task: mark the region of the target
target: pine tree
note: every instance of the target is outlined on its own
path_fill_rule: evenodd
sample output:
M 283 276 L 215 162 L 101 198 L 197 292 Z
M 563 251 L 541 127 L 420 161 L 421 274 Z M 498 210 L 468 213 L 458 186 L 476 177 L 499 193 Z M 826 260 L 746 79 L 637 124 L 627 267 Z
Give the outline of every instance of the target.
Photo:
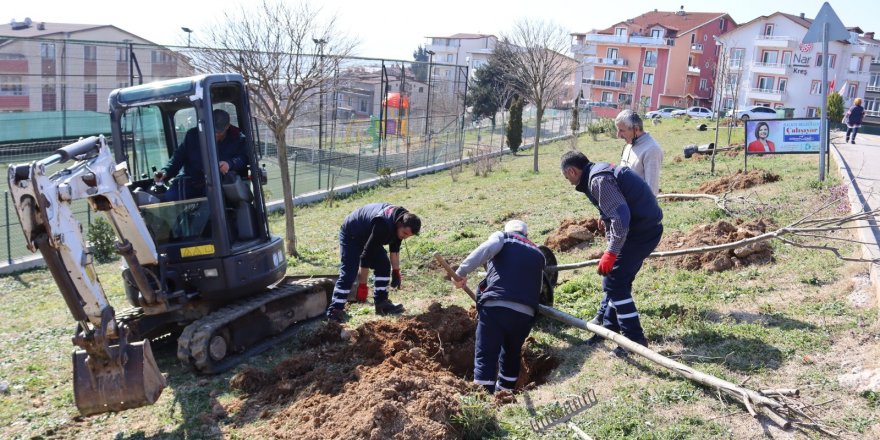
M 841 121 L 843 117 L 844 113 L 844 101 L 842 96 L 838 93 L 835 92 L 828 95 L 827 102 L 827 111 L 829 120 L 833 123 L 837 123 Z
M 507 131 L 507 138 L 508 146 L 515 155 L 522 143 L 522 123 L 523 101 L 521 97 L 515 97 L 512 102 L 509 111 L 510 113 Z

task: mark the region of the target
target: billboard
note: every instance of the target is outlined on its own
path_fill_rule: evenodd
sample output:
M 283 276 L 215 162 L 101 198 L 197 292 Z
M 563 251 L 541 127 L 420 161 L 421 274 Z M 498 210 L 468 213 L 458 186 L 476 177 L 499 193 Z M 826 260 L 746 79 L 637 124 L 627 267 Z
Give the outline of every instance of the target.
M 748 120 L 745 124 L 745 136 L 746 154 L 797 154 L 820 153 L 820 119 L 782 119 L 780 120 Z

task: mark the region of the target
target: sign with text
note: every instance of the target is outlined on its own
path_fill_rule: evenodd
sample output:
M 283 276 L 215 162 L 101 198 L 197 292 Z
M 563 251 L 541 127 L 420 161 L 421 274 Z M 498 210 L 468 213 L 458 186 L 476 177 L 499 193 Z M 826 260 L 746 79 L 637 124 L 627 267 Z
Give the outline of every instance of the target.
M 820 153 L 820 119 L 780 119 L 778 120 L 747 120 L 745 126 L 746 154 L 797 154 Z

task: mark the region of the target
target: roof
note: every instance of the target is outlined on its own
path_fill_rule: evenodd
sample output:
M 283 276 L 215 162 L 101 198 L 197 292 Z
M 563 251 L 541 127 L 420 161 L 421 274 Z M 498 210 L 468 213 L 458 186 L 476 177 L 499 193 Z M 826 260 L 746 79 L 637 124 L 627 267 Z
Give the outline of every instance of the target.
M 33 21 L 29 26 L 18 29 L 13 29 L 13 24 L 11 23 L 0 25 L 0 37 L 29 38 L 48 38 L 68 35 L 72 36 L 80 32 L 105 28 L 110 28 L 125 34 L 138 38 L 144 42 L 151 43 L 151 42 L 129 32 L 112 25 L 79 24 L 67 23 L 37 22 Z M 17 22 L 16 25 L 24 25 L 24 22 Z
M 809 29 L 814 20 L 810 18 L 804 17 L 797 15 L 780 12 L 776 12 L 772 14 L 759 16 L 751 20 L 740 26 L 740 28 L 760 20 L 766 20 L 776 16 L 782 16 L 803 27 Z M 860 27 L 856 26 L 854 27 L 847 27 L 848 31 L 858 34 L 863 34 L 863 31 Z M 859 36 L 859 40 L 871 44 L 877 44 L 878 42 L 873 39 Z M 847 40 L 838 40 L 842 42 Z
M 448 36 L 428 36 L 425 38 L 437 38 L 458 39 L 477 39 L 489 37 L 495 37 L 494 35 L 490 34 L 465 33 L 464 33 L 458 33 Z
M 697 12 L 675 11 L 661 11 L 655 10 L 643 14 L 631 19 L 619 22 L 610 27 L 596 32 L 599 34 L 613 34 L 615 28 L 623 26 L 627 27 L 635 32 L 644 35 L 650 34 L 649 29 L 658 25 L 671 30 L 678 30 L 680 34 L 686 33 L 718 18 L 724 17 L 733 22 L 727 13 L 719 12 Z

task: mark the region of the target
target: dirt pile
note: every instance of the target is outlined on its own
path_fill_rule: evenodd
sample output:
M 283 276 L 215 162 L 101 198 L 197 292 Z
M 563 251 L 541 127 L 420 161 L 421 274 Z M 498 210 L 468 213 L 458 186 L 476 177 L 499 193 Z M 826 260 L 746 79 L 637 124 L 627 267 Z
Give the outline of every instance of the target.
M 249 422 L 259 418 L 268 419 L 267 423 L 259 425 L 252 434 L 262 438 L 326 439 L 337 438 L 389 439 L 396 438 L 443 439 L 458 437 L 450 418 L 460 410 L 460 394 L 477 391 L 478 387 L 472 383 L 475 325 L 474 314 L 456 306 L 446 308 L 434 303 L 425 314 L 410 318 L 369 322 L 355 330 L 328 325 L 329 343 L 299 352 L 269 372 L 249 368 L 239 373 L 230 381 L 233 387 L 249 394 L 241 405 L 235 421 L 246 429 L 254 425 Z M 521 382 L 540 384 L 559 362 L 553 357 L 529 348 L 528 342 L 522 360 Z
M 782 177 L 765 170 L 756 169 L 745 173 L 740 170 L 733 174 L 727 176 L 723 176 L 717 179 L 703 183 L 695 192 L 699 193 L 718 194 L 722 194 L 730 190 L 745 189 L 759 185 L 779 181 Z
M 591 218 L 578 220 L 572 219 L 565 219 L 561 222 L 560 226 L 549 235 L 545 241 L 544 245 L 553 250 L 563 252 L 582 244 L 588 244 L 597 236 L 605 236 L 605 230 L 601 225 L 599 219 Z
M 734 224 L 724 221 L 719 221 L 713 224 L 697 226 L 687 233 L 675 232 L 665 233 L 657 251 L 666 251 L 718 245 L 737 241 L 757 236 L 765 232 L 774 225 L 771 219 L 760 219 L 747 222 L 739 219 Z M 769 239 L 732 249 L 679 256 L 654 260 L 658 263 L 681 269 L 693 270 L 704 269 L 718 272 L 748 265 L 761 264 L 767 264 L 773 261 L 773 252 Z

